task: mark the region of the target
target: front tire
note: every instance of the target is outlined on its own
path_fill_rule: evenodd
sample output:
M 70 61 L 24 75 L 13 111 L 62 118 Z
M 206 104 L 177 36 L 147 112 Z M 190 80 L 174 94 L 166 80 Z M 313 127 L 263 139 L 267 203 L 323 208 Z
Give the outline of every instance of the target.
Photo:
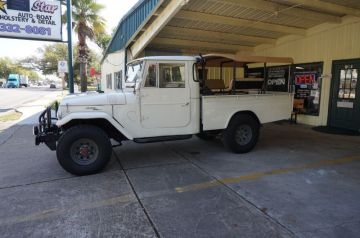
M 230 122 L 228 126 L 223 135 L 223 139 L 224 145 L 234 153 L 246 153 L 252 150 L 256 145 L 258 140 L 259 134 L 259 124 L 257 120 L 253 116 L 245 114 L 241 114 L 243 115 L 238 115 L 233 118 Z
M 88 175 L 97 173 L 105 167 L 111 158 L 112 148 L 109 138 L 105 132 L 98 127 L 89 125 L 79 125 L 71 128 L 64 132 L 60 138 L 57 145 L 57 158 L 61 166 L 68 172 L 75 175 Z

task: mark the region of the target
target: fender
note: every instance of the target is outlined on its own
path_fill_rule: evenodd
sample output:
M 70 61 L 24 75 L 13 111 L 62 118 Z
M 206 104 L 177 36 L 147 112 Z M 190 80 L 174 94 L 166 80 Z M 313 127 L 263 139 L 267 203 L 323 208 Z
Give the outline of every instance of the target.
M 124 135 L 127 139 L 132 140 L 134 139 L 128 131 L 119 123 L 112 117 L 106 113 L 102 112 L 74 112 L 76 113 L 71 113 L 63 118 L 63 119 L 57 121 L 56 124 L 59 127 L 63 126 L 70 122 L 70 121 L 80 119 L 78 120 L 97 119 L 104 119 L 111 123 L 116 129 Z
M 260 125 L 262 124 L 257 115 L 257 114 L 252 111 L 248 110 L 243 110 L 245 111 L 239 111 L 232 114 L 231 117 L 228 118 L 226 122 L 226 127 L 225 127 L 226 129 L 229 125 L 231 120 L 237 115 L 242 114 L 246 114 L 252 116 L 258 123 Z

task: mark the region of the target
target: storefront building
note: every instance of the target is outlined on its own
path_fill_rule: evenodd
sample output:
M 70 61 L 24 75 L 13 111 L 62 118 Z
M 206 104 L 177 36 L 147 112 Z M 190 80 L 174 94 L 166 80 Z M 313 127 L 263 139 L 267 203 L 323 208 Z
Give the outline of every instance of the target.
M 102 68 L 102 87 L 105 91 L 120 90 L 125 76 L 125 63 L 132 59 L 150 55 L 194 55 L 210 53 L 228 53 L 232 54 L 283 57 L 293 57 L 295 65 L 270 65 L 266 73 L 266 79 L 269 87 L 289 82 L 294 91 L 299 113 L 298 122 L 310 125 L 327 125 L 355 130 L 360 130 L 360 2 L 352 0 L 323 0 L 319 1 L 299 0 L 275 0 L 271 1 L 257 0 L 208 0 L 198 1 L 172 0 L 165 1 L 143 0 L 119 23 L 119 28 L 103 59 Z M 209 78 L 220 73 L 220 71 L 209 72 Z M 129 20 L 131 15 L 136 15 L 137 21 Z M 249 72 L 239 72 L 244 74 Z

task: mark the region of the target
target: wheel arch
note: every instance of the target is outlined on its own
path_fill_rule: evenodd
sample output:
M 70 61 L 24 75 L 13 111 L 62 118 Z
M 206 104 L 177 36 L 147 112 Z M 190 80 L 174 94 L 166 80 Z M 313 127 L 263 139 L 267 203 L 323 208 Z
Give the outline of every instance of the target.
M 118 141 L 125 140 L 131 140 L 133 139 L 129 133 L 123 128 L 121 124 L 116 121 L 107 114 L 103 115 L 98 113 L 74 113 L 65 117 L 57 122 L 57 126 L 61 128 L 67 129 L 73 126 L 78 125 L 85 125 L 83 124 L 93 125 L 103 129 L 107 133 L 109 137 L 114 139 Z
M 65 130 L 66 130 L 74 126 L 81 125 L 92 125 L 101 128 L 109 137 L 110 138 L 115 139 L 115 140 L 120 142 L 128 139 L 125 135 L 112 125 L 110 122 L 103 118 L 99 118 L 95 119 L 85 119 L 87 120 L 81 119 L 74 119 L 70 121 L 66 124 L 61 127 Z
M 250 116 L 255 119 L 255 121 L 259 124 L 257 125 L 261 126 L 261 123 L 258 117 L 253 111 L 247 110 L 245 111 L 239 111 L 233 114 L 229 119 L 226 125 L 226 129 L 228 127 L 232 120 L 234 120 L 234 118 L 238 117 L 236 116 L 246 115 Z

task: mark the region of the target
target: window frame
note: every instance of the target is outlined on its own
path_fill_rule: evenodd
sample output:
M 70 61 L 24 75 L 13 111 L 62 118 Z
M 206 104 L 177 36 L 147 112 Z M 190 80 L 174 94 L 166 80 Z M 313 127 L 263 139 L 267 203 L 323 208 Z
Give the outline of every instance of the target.
M 142 85 L 143 88 L 151 89 L 151 88 L 155 89 L 153 88 L 159 88 L 159 63 L 151 61 L 148 61 L 147 64 L 145 71 L 145 80 L 143 80 Z M 148 75 L 149 69 L 151 65 L 155 65 L 156 69 L 156 86 L 146 86 L 147 77 Z
M 187 78 L 186 71 L 187 73 L 187 66 L 186 62 L 180 61 L 175 61 L 173 62 L 159 62 L 157 66 L 158 70 L 158 88 L 177 89 L 185 89 L 187 84 L 186 80 Z M 170 65 L 171 81 L 171 82 L 175 82 L 177 81 L 173 81 L 173 70 L 174 66 L 179 66 L 179 68 L 184 67 L 184 76 L 181 81 L 178 82 L 184 82 L 184 86 L 182 87 L 161 87 L 160 76 L 161 73 L 160 68 L 162 64 L 165 65 Z M 181 70 L 180 73 L 181 75 Z

